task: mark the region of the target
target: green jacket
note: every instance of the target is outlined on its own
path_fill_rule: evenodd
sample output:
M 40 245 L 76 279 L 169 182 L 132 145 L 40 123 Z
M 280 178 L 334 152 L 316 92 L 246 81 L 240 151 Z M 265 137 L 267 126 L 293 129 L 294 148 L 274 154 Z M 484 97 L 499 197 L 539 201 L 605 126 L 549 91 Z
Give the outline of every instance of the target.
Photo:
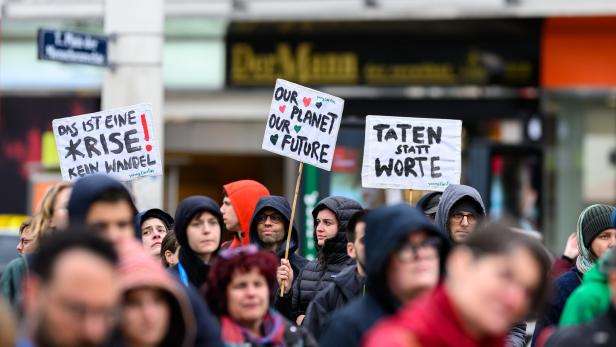
M 0 292 L 3 298 L 8 302 L 15 313 L 20 317 L 22 313 L 22 303 L 23 299 L 22 286 L 23 279 L 26 277 L 28 270 L 27 261 L 25 257 L 19 257 L 12 260 L 7 266 L 0 279 Z
M 573 292 L 566 302 L 560 320 L 560 325 L 564 326 L 571 325 L 577 325 L 592 320 L 603 313 L 607 312 L 610 305 L 610 291 L 606 282 L 607 276 L 599 272 L 599 261 L 584 275 L 582 284 L 577 288 Z

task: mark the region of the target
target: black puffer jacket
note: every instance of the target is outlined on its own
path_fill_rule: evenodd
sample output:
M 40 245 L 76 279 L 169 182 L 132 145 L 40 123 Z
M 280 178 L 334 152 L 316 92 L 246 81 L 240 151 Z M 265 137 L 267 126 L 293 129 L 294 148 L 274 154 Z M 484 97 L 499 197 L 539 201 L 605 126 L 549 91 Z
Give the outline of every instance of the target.
M 291 306 L 292 314 L 290 318 L 294 320 L 300 315 L 305 314 L 307 307 L 317 293 L 326 288 L 343 269 L 348 266 L 354 264 L 354 260 L 349 257 L 346 251 L 347 240 L 346 237 L 346 228 L 349 220 L 354 213 L 362 209 L 361 205 L 354 200 L 343 197 L 336 196 L 326 198 L 319 202 L 312 212 L 313 218 L 316 226 L 316 219 L 318 212 L 326 208 L 330 210 L 336 215 L 338 224 L 338 231 L 335 237 L 326 240 L 324 246 L 318 249 L 318 259 L 308 262 L 295 281 L 292 289 L 293 290 L 278 302 L 282 305 L 291 297 Z M 317 244 L 316 229 L 315 228 L 312 236 Z
M 352 299 L 365 293 L 365 287 L 366 277 L 358 274 L 356 265 L 345 268 L 335 279 L 333 284 L 329 284 L 327 288 L 317 294 L 308 307 L 304 321 L 302 324 L 314 337 L 318 339 L 322 330 L 322 326 L 333 312 L 345 305 Z

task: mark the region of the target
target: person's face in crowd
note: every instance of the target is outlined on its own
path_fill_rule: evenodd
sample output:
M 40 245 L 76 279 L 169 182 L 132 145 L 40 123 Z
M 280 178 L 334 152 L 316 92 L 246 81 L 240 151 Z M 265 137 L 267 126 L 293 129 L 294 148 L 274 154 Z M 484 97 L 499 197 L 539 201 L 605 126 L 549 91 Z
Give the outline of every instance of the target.
M 439 262 L 438 247 L 441 241 L 434 237 L 429 237 L 428 233 L 424 231 L 419 231 L 410 235 L 392 255 L 387 270 L 388 285 L 393 294 L 403 302 L 413 298 L 425 291 L 436 286 L 439 280 Z
M 338 222 L 335 214 L 331 210 L 324 208 L 318 212 L 316 220 L 316 228 L 317 244 L 322 247 L 327 239 L 335 237 L 338 231 Z
M 279 212 L 271 208 L 265 208 L 260 213 L 257 218 L 258 221 L 257 228 L 259 239 L 266 244 L 279 244 L 284 240 L 285 234 L 285 219 Z
M 181 246 L 178 246 L 175 252 L 171 252 L 170 250 L 166 250 L 164 254 L 164 256 L 166 260 L 169 265 L 169 267 L 171 267 L 175 265 L 179 262 L 179 250 Z
M 477 223 L 477 216 L 471 212 L 465 211 L 456 211 L 450 215 L 448 223 L 451 238 L 454 242 L 459 243 L 461 242 L 469 235 L 475 230 Z
M 122 201 L 109 202 L 101 201 L 93 203 L 89 209 L 86 218 L 86 224 L 93 226 L 99 230 L 102 236 L 112 242 L 125 239 L 134 239 L 133 209 L 127 201 L 121 200 Z
M 51 224 L 51 227 L 58 229 L 63 229 L 67 227 L 69 222 L 68 213 L 68 208 L 67 210 L 68 203 L 72 189 L 71 187 L 66 187 L 58 193 L 54 202 Z
M 164 293 L 160 290 L 152 288 L 140 288 L 129 291 L 124 300 L 122 307 L 121 328 L 124 339 L 134 346 L 158 346 L 162 341 L 168 332 L 170 324 L 171 309 Z
M 25 290 L 25 305 L 28 318 L 32 325 L 32 338 L 37 346 L 74 347 L 103 346 L 116 321 L 119 298 L 119 290 L 116 272 L 113 266 L 100 257 L 82 250 L 76 249 L 67 252 L 59 257 L 52 270 L 52 277 L 47 284 L 36 277 L 27 278 Z
M 234 232 L 240 231 L 240 227 L 239 220 L 230 199 L 225 196 L 220 210 L 222 214 L 223 218 L 223 222 L 227 230 Z
M 450 294 L 454 301 L 465 329 L 476 336 L 497 335 L 506 333 L 512 324 L 524 318 L 530 307 L 534 293 L 538 290 L 541 280 L 540 265 L 526 248 L 518 247 L 503 255 L 487 255 L 477 259 L 473 255 L 470 250 L 463 248 L 454 250 L 449 258 L 447 270 L 448 275 L 447 284 Z
M 157 256 L 160 254 L 162 240 L 168 232 L 167 228 L 164 223 L 160 219 L 156 218 L 150 218 L 142 223 L 141 227 L 141 231 L 142 243 L 145 249 L 152 255 Z
M 591 252 L 595 255 L 597 259 L 600 259 L 607 250 L 616 246 L 616 228 L 611 228 L 602 231 L 591 243 Z
M 237 271 L 233 274 L 232 279 L 227 288 L 227 310 L 230 318 L 242 326 L 253 326 L 255 322 L 258 322 L 264 318 L 269 306 L 269 288 L 266 279 L 256 268 L 252 268 L 250 271 L 246 272 Z
M 352 244 L 350 241 L 347 245 L 347 252 L 351 258 L 355 259 L 358 265 L 361 266 L 362 270 L 365 269 L 365 250 L 364 246 L 365 228 L 365 222 L 361 221 L 356 223 L 355 228 L 355 240 Z
M 34 236 L 32 232 L 31 226 L 25 226 L 21 234 L 19 241 L 16 247 L 16 249 L 20 255 L 29 254 L 34 250 L 36 241 Z
M 187 237 L 190 248 L 200 257 L 209 261 L 209 257 L 216 251 L 220 243 L 221 233 L 221 228 L 215 216 L 209 212 L 204 212 L 192 218 L 187 227 Z

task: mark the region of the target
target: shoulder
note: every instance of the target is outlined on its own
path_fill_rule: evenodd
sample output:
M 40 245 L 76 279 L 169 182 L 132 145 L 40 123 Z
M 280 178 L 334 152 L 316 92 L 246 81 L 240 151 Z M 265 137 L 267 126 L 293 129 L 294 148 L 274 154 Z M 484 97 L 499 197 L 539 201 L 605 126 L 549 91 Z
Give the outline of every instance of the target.
M 373 347 L 378 346 L 394 346 L 417 347 L 421 345 L 414 334 L 406 328 L 401 326 L 393 319 L 387 319 L 377 324 L 374 329 L 372 329 L 365 335 L 363 346 Z

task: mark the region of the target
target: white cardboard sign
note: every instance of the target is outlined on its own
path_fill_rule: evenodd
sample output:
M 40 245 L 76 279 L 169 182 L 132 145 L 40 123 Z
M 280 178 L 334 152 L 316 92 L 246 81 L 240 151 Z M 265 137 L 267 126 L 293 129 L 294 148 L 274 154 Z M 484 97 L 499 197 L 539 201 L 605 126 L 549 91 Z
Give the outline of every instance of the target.
M 364 152 L 362 170 L 362 186 L 372 188 L 386 188 L 442 191 L 450 184 L 459 184 L 461 172 L 461 128 L 462 124 L 461 120 L 378 116 L 366 116 Z
M 284 80 L 277 79 L 274 93 L 262 143 L 262 149 L 282 155 L 330 171 L 331 167 L 344 105 L 343 99 Z
M 54 119 L 52 124 L 54 136 L 59 157 L 63 179 L 69 181 L 96 173 L 108 174 L 121 180 L 128 181 L 141 177 L 162 175 L 162 170 L 160 152 L 154 127 L 151 104 L 138 104 L 130 106 L 77 116 Z

